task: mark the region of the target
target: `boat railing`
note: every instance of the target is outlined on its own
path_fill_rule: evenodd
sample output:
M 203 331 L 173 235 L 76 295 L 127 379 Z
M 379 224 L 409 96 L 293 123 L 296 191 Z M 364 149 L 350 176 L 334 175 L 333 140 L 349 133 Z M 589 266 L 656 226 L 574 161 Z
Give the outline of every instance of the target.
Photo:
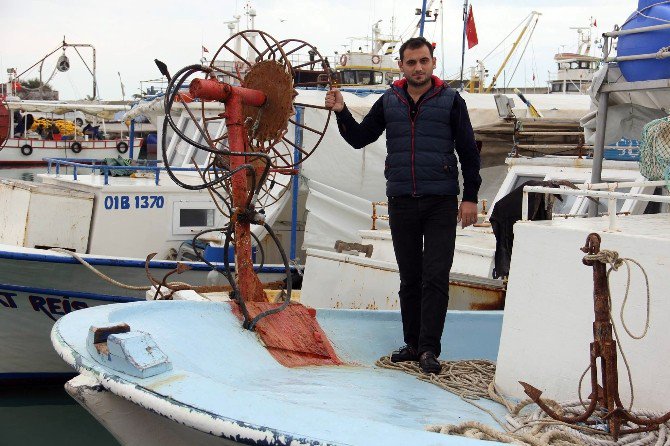
M 377 207 L 384 207 L 388 208 L 388 202 L 378 201 L 380 202 L 372 202 L 372 213 L 371 217 L 372 221 L 372 225 L 371 230 L 377 230 L 377 220 L 389 221 L 389 215 L 385 214 L 379 214 Z M 480 219 L 485 222 L 488 217 L 487 200 L 483 199 L 481 202 L 481 209 L 478 213 L 478 220 Z
M 65 158 L 43 158 L 43 161 L 47 162 L 47 173 L 51 174 L 53 169 L 58 177 L 62 167 L 72 167 L 72 173 L 74 181 L 78 181 L 79 169 L 86 169 L 91 170 L 93 174 L 101 174 L 104 178 L 104 185 L 109 185 L 109 177 L 112 171 L 145 172 L 154 173 L 155 185 L 159 185 L 160 177 L 160 172 L 165 171 L 166 167 L 158 165 L 164 162 L 161 160 L 146 160 L 144 165 L 132 165 L 124 166 L 104 164 L 105 160 L 99 159 L 78 159 L 75 161 Z M 170 171 L 183 172 L 196 172 L 201 173 L 205 170 L 194 167 L 170 167 Z
M 669 184 L 664 180 L 654 181 L 613 182 L 611 183 L 585 184 L 577 185 L 578 189 L 568 189 L 559 187 L 525 186 L 523 190 L 522 211 L 522 221 L 528 221 L 529 209 L 529 193 L 540 193 L 556 195 L 562 195 L 582 197 L 587 197 L 607 199 L 608 203 L 607 210 L 607 214 L 609 218 L 609 224 L 608 231 L 617 231 L 617 200 L 631 200 L 647 202 L 654 202 L 670 204 L 670 195 L 656 195 L 626 192 L 617 192 L 616 190 L 622 188 L 663 187 Z

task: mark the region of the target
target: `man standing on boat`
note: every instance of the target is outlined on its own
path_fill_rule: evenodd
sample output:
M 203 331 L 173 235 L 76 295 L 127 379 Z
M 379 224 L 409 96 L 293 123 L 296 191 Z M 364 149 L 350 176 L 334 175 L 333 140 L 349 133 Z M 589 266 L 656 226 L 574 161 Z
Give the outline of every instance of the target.
M 441 352 L 441 342 L 449 296 L 449 275 L 453 260 L 457 221 L 465 227 L 477 222 L 477 197 L 480 185 L 480 158 L 465 102 L 458 93 L 432 74 L 436 64 L 432 45 L 423 37 L 409 39 L 401 46 L 399 66 L 405 77 L 395 82 L 376 102 L 360 124 L 356 122 L 344 103 L 342 95 L 336 88 L 328 93 L 324 104 L 335 112 L 340 133 L 352 147 L 359 149 L 375 141 L 386 131 L 387 153 L 384 172 L 387 182 L 389 222 L 401 281 L 399 293 L 405 345 L 390 356 L 393 362 L 418 361 L 423 373 L 438 373 L 441 367 L 437 359 Z M 458 161 L 461 165 L 464 183 L 462 202 L 458 205 L 459 184 Z

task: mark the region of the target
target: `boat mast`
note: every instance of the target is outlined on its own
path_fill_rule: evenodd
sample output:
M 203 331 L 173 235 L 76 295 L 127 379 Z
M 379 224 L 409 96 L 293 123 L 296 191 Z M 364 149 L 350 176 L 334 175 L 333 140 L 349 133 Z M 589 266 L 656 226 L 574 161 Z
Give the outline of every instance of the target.
M 486 93 L 490 93 L 493 88 L 494 87 L 499 76 L 500 75 L 519 44 L 523 36 L 531 23 L 533 18 L 540 15 L 540 13 L 533 11 L 530 15 L 519 35 L 513 45 L 497 72 L 492 79 L 491 83 L 487 89 L 486 88 Z

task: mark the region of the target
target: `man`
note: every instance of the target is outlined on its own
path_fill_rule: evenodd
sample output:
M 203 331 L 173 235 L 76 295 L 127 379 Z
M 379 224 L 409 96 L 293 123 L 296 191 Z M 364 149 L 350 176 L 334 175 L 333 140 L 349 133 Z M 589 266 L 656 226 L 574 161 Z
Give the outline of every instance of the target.
M 448 303 L 449 275 L 453 259 L 457 220 L 465 227 L 477 222 L 477 196 L 481 180 L 479 173 L 480 160 L 466 106 L 460 95 L 432 74 L 436 63 L 432 46 L 425 38 L 411 38 L 401 46 L 399 66 L 405 77 L 394 83 L 373 106 L 361 123 L 357 123 L 346 107 L 341 93 L 336 89 L 328 92 L 325 102 L 327 108 L 334 110 L 341 135 L 355 149 L 361 148 L 376 140 L 386 130 L 387 157 L 384 170 L 387 183 L 389 222 L 401 281 L 399 293 L 405 345 L 390 356 L 393 362 L 418 361 L 423 373 L 438 373 L 441 368 L 438 358 L 441 351 L 441 340 Z M 463 202 L 458 206 L 459 185 L 456 150 L 464 179 Z

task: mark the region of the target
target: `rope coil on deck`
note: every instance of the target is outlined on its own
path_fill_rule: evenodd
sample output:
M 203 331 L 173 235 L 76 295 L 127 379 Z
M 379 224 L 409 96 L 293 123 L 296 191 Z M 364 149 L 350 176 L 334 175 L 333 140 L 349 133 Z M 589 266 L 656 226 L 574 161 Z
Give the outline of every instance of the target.
M 617 442 L 613 441 L 608 432 L 590 427 L 584 424 L 576 425 L 567 424 L 548 417 L 541 408 L 535 406 L 531 400 L 527 399 L 515 404 L 500 393 L 495 384 L 495 363 L 486 360 L 440 361 L 443 369 L 437 374 L 423 374 L 417 362 L 392 363 L 388 355 L 379 359 L 375 364 L 379 367 L 401 371 L 417 377 L 421 380 L 432 383 L 458 396 L 463 400 L 489 414 L 504 430 L 497 430 L 485 424 L 474 421 L 469 421 L 458 424 L 438 425 L 430 425 L 425 428 L 431 432 L 462 436 L 481 440 L 496 441 L 523 446 L 670 446 L 670 422 L 660 425 L 658 431 L 629 434 L 620 437 Z M 581 414 L 584 410 L 580 401 L 560 403 L 546 399 L 544 401 L 562 414 Z M 504 422 L 496 417 L 491 411 L 474 402 L 482 398 L 490 400 L 505 406 L 508 412 Z M 631 412 L 636 416 L 652 418 L 661 415 L 650 411 L 640 410 Z M 602 419 L 605 413 L 600 412 L 598 417 L 591 417 L 596 426 L 606 426 L 607 421 Z M 638 427 L 633 425 L 623 427 Z

